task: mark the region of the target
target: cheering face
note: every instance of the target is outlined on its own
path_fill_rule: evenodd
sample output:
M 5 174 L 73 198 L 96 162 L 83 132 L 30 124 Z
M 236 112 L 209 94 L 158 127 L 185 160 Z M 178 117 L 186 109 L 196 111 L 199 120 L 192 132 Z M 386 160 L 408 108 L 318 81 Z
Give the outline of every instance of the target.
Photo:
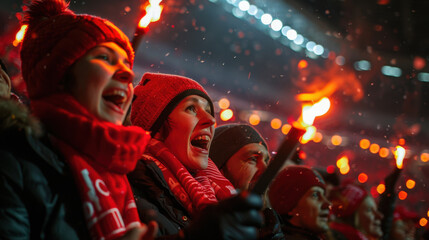
M 215 119 L 211 114 L 210 104 L 205 98 L 195 95 L 190 95 L 183 99 L 170 114 L 168 118 L 168 123 L 169 131 L 168 135 L 164 140 L 164 142 L 167 147 L 190 172 L 207 168 L 208 163 L 209 147 L 210 146 L 214 130 Z
M 235 188 L 242 190 L 247 190 L 250 186 L 254 184 L 261 174 L 265 171 L 269 157 L 268 151 L 265 146 L 257 143 L 251 143 L 244 146 L 232 156 L 229 159 L 221 170 L 225 177 L 231 181 Z
M 359 230 L 367 236 L 377 238 L 381 237 L 383 233 L 381 227 L 381 220 L 383 216 L 377 209 L 377 205 L 372 197 L 368 196 L 363 201 L 357 210 L 358 217 L 358 221 L 357 225 Z
M 326 232 L 329 228 L 328 222 L 330 202 L 327 199 L 324 194 L 324 189 L 318 186 L 313 186 L 302 196 L 297 205 L 290 213 L 291 217 L 291 223 L 296 226 L 303 228 L 311 232 L 316 234 L 320 234 Z
M 71 94 L 75 97 L 80 104 L 84 106 L 87 110 L 98 118 L 118 125 L 121 125 L 131 104 L 133 93 L 132 81 L 134 77 L 134 73 L 130 68 L 130 63 L 127 55 L 125 51 L 115 43 L 111 42 L 106 42 L 98 45 L 90 50 L 73 65 L 72 71 L 73 81 L 70 85 Z

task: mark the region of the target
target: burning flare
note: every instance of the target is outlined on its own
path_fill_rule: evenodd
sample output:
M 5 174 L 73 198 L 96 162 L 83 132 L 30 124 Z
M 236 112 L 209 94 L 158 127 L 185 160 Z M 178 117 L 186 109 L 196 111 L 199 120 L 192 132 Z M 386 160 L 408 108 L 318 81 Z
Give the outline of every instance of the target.
M 306 133 L 302 136 L 301 143 L 304 144 L 314 138 L 316 131 L 316 127 L 312 126 L 316 117 L 321 116 L 327 113 L 330 108 L 330 101 L 326 96 L 319 101 L 312 105 L 307 103 L 302 105 L 302 113 L 300 117 L 297 121 L 293 123 L 294 127 L 302 129 L 306 129 Z
M 13 42 L 13 46 L 17 47 L 22 40 L 23 40 L 26 30 L 28 26 L 29 25 L 22 25 L 20 29 L 16 34 L 15 40 Z
M 395 150 L 393 151 L 396 161 L 396 165 L 398 169 L 402 169 L 403 167 L 403 160 L 405 156 L 406 150 L 401 146 L 396 146 Z
M 162 0 L 149 0 L 149 4 L 145 7 L 146 15 L 141 18 L 139 22 L 138 27 L 143 28 L 147 28 L 150 23 L 158 21 L 160 18 L 163 7 L 162 5 L 159 5 Z

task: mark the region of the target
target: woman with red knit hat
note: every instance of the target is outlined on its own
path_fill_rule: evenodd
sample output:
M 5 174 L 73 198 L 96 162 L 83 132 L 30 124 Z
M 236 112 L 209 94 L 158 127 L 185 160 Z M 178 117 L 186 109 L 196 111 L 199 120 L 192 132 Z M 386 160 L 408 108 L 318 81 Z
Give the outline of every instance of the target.
M 131 189 L 126 174 L 133 170 L 150 137 L 147 132 L 137 127 L 123 127 L 122 122 L 130 105 L 133 94 L 132 82 L 134 75 L 132 69 L 134 54 L 128 39 L 119 29 L 110 22 L 95 16 L 74 14 L 63 0 L 40 0 L 30 3 L 24 17 L 24 23 L 28 25 L 21 51 L 22 75 L 26 83 L 33 113 L 39 119 L 45 130 L 44 135 L 36 136 L 33 129 L 22 124 L 14 112 L 10 113 L 10 126 L 2 131 L 0 137 L 0 193 L 0 239 L 141 239 L 141 237 L 152 238 L 157 224 L 141 225 Z
M 135 194 L 141 220 L 145 222 L 151 219 L 156 219 L 159 224 L 160 235 L 174 234 L 178 233 L 189 239 L 254 239 L 257 235 L 256 227 L 260 225 L 262 220 L 258 210 L 263 207 L 261 197 L 252 194 L 244 193 L 234 197 L 235 193 L 235 188 L 219 171 L 209 156 L 209 151 L 214 131 L 215 122 L 213 104 L 203 87 L 194 80 L 180 76 L 155 73 L 145 73 L 135 90 L 135 100 L 132 105 L 131 116 L 131 123 L 151 132 L 152 137 L 141 160 L 137 165 L 136 170 L 128 175 Z

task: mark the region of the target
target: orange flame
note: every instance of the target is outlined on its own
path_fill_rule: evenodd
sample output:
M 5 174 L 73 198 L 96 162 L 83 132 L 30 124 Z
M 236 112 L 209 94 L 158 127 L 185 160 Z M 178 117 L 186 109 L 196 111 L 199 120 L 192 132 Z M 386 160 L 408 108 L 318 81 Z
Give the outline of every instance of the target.
M 139 22 L 138 27 L 143 28 L 147 28 L 150 23 L 158 21 L 160 18 L 163 7 L 162 5 L 159 5 L 162 0 L 149 0 L 149 4 L 145 7 L 146 15 L 141 18 Z
M 406 152 L 404 148 L 400 146 L 396 146 L 395 150 L 393 151 L 396 161 L 396 165 L 398 169 L 402 169 L 403 167 L 403 161 Z
M 308 142 L 314 138 L 316 134 L 317 128 L 313 126 L 310 126 L 306 128 L 306 131 L 302 137 L 300 141 L 303 145 L 304 144 Z
M 329 98 L 325 97 L 313 105 L 309 104 L 303 104 L 302 109 L 302 113 L 298 121 L 294 123 L 294 126 L 298 128 L 306 128 L 313 125 L 314 121 L 316 117 L 321 116 L 327 113 L 330 107 L 330 102 Z
M 20 29 L 16 34 L 15 40 L 13 42 L 13 46 L 17 47 L 22 40 L 23 40 L 26 30 L 28 26 L 29 25 L 22 25 Z

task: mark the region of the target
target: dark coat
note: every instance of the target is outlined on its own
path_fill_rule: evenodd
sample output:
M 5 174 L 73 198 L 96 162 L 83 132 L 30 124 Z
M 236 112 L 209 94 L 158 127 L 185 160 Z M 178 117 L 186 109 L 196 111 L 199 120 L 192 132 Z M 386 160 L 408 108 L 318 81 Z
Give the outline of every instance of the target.
M 0 239 L 89 239 L 89 235 L 85 221 L 79 195 L 66 165 L 52 149 L 48 143 L 47 137 L 43 138 L 35 137 L 33 128 L 25 123 L 31 122 L 24 117 L 29 117 L 25 110 L 17 107 L 15 102 L 1 101 L 0 106 L 0 189 Z
M 187 211 L 175 197 L 164 178 L 162 172 L 153 161 L 145 160 L 140 160 L 137 164 L 136 168 L 132 173 L 128 174 L 128 178 L 134 193 L 135 198 L 141 221 L 145 223 L 155 220 L 159 226 L 158 236 L 163 236 L 177 234 L 186 226 L 189 224 L 190 216 Z
M 295 226 L 286 221 L 285 220 L 282 226 L 282 230 L 286 240 L 321 240 L 324 238 L 321 236 L 317 235 L 313 233 L 308 230 L 298 227 Z

